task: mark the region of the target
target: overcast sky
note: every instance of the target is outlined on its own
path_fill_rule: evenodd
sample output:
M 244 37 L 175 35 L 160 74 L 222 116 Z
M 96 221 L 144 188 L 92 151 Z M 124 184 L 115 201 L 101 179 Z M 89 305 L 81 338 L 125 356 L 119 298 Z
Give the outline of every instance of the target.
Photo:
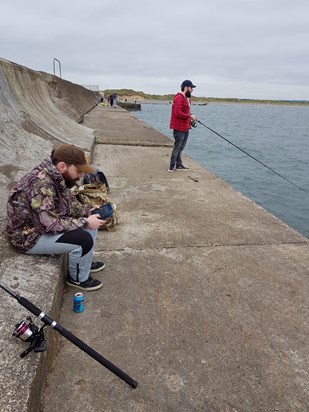
M 0 57 L 36 70 L 53 73 L 53 58 L 60 60 L 63 78 L 75 83 L 99 85 L 100 89 L 111 89 L 128 88 L 155 94 L 176 93 L 183 79 L 191 79 L 197 86 L 194 92 L 195 96 L 270 99 L 309 99 L 309 0 L 115 0 L 111 1 L 101 0 L 75 1 L 55 0 L 0 0 Z M 55 73 L 59 75 L 58 65 Z

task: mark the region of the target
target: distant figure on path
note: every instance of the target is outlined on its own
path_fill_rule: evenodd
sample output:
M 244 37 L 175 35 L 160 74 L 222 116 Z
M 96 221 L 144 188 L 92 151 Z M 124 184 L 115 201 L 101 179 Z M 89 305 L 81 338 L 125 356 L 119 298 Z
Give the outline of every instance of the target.
M 188 138 L 191 121 L 196 122 L 198 118 L 190 113 L 191 105 L 191 94 L 196 86 L 189 80 L 184 80 L 181 86 L 181 91 L 176 94 L 173 100 L 170 123 L 170 129 L 173 129 L 173 136 L 175 140 L 170 160 L 170 164 L 168 172 L 172 173 L 175 169 L 181 171 L 185 171 L 189 169 L 182 164 L 181 154 L 185 147 Z
M 113 93 L 112 97 L 113 101 L 112 105 L 113 107 L 117 107 L 117 96 L 118 98 L 117 93 Z

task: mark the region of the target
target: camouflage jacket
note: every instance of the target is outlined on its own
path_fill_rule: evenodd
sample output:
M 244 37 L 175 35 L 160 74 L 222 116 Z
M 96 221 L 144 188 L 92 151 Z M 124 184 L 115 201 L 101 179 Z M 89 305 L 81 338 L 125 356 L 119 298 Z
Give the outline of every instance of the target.
M 22 178 L 18 183 L 16 183 L 10 193 L 7 205 L 7 224 L 6 229 L 9 240 L 13 247 L 22 252 L 26 252 L 34 246 L 42 234 L 49 234 L 53 235 L 87 227 L 87 222 L 85 218 L 89 215 L 90 206 L 83 206 L 66 186 L 62 176 L 50 160 L 45 160 Z

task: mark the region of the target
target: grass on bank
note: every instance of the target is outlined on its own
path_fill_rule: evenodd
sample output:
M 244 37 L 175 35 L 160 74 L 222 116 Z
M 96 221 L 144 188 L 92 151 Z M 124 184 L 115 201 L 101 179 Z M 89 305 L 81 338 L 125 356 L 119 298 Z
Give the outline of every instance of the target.
M 266 100 L 250 99 L 228 98 L 201 97 L 192 96 L 192 102 L 207 103 L 215 102 L 220 103 L 250 103 L 267 104 L 300 105 L 309 105 L 309 101 L 287 100 Z M 174 97 L 174 94 L 159 95 L 151 94 L 147 94 L 141 91 L 136 91 L 132 89 L 107 89 L 102 91 L 106 98 L 113 93 L 117 93 L 118 98 L 122 99 L 133 100 L 146 100 L 162 102 L 168 101 L 172 101 Z

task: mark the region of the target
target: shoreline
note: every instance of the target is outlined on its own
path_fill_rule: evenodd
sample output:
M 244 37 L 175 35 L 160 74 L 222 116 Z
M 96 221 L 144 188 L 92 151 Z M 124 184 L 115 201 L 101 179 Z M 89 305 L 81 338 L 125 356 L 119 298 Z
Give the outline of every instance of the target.
M 192 103 L 193 106 L 205 106 L 213 104 L 222 105 L 226 104 L 230 105 L 235 104 L 263 105 L 276 106 L 294 106 L 309 107 L 309 102 L 287 101 L 277 101 L 251 100 L 253 101 L 247 100 L 231 100 L 219 99 L 211 100 L 211 99 L 207 101 L 193 100 Z M 132 99 L 124 97 L 117 100 L 122 103 L 150 104 L 172 104 L 172 100 L 158 100 L 138 98 L 139 99 Z
M 235 98 L 202 97 L 193 95 L 191 99 L 193 105 L 205 105 L 213 103 L 224 104 L 261 104 L 274 105 L 309 106 L 309 100 L 283 100 L 263 99 Z M 172 103 L 175 94 L 157 95 L 147 94 L 141 91 L 135 91 L 131 89 L 115 89 L 114 91 L 108 90 L 102 90 L 100 93 L 107 97 L 112 92 L 117 93 L 119 102 L 127 103 L 146 104 L 167 104 Z

